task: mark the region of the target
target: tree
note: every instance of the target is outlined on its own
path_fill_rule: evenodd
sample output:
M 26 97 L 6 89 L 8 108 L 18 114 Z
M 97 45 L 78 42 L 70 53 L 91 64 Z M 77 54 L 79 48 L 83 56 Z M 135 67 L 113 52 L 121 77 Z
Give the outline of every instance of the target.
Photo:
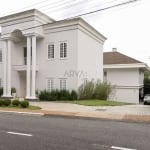
M 150 71 L 146 71 L 144 74 L 144 96 L 146 94 L 150 94 Z

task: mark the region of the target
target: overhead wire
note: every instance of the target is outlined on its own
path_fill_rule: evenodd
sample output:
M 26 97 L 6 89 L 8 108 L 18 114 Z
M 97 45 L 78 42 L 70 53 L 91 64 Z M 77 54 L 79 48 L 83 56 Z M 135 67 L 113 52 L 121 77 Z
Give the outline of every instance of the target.
M 114 5 L 106 7 L 92 11 L 81 14 L 71 17 L 72 18 L 80 17 L 83 16 L 94 13 L 101 11 L 107 10 L 110 9 L 121 6 L 133 3 L 134 2 L 141 1 L 139 0 L 131 0 L 126 2 L 125 2 Z
M 125 2 L 110 6 L 100 9 L 93 11 L 92 11 L 85 13 L 77 15 L 76 16 L 65 19 L 63 20 L 68 20 L 79 17 L 91 14 L 96 13 L 102 11 L 103 11 L 117 7 L 130 4 L 141 0 L 131 0 L 126 2 Z M 36 28 L 37 27 L 41 27 L 41 26 L 49 24 L 50 23 L 46 23 L 46 24 L 39 25 L 32 27 L 21 30 L 24 31 L 30 29 Z M 2 34 L 4 35 L 8 34 L 6 33 L 7 34 Z
M 94 3 L 93 7 L 91 4 L 91 7 L 87 7 L 85 8 L 89 10 L 90 8 L 90 10 L 93 9 L 94 9 L 100 6 L 101 5 L 101 7 L 100 8 L 105 5 L 107 4 L 107 5 L 117 1 L 119 0 L 111 0 L 113 1 L 108 1 L 101 4 L 101 3 Z M 69 17 L 70 16 L 73 15 L 74 15 L 78 12 L 81 12 L 79 13 L 83 12 L 83 6 L 79 5 L 81 6 L 76 8 L 78 9 L 73 9 L 75 10 L 71 12 L 73 13 L 69 13 L 67 11 L 67 10 L 65 10 L 67 14 L 67 15 L 64 15 L 63 14 L 63 18 Z M 73 7 L 71 6 L 68 8 L 70 9 Z M 97 2 L 99 2 L 98 0 Z M 59 13 L 58 11 L 57 13 Z M 68 14 L 69 14 L 69 15 L 68 17 Z M 90 3 L 89 2 L 89 4 L 90 4 Z M 69 11 L 70 10 L 68 10 L 68 11 Z

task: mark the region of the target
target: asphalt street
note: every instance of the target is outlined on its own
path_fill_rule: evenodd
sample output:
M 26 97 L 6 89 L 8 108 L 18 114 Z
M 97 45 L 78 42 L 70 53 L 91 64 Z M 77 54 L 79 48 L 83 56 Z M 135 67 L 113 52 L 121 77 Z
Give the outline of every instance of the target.
M 34 116 L 26 115 L 4 114 L 0 114 L 0 150 L 115 150 L 149 150 L 150 148 L 150 124 L 146 123 L 130 122 L 126 122 L 107 120 L 96 119 L 80 118 L 76 118 L 56 116 Z

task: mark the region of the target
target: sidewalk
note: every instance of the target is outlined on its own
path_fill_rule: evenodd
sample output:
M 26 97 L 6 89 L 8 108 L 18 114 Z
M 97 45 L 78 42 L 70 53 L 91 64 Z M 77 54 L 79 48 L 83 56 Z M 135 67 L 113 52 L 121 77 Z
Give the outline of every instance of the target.
M 65 103 L 51 102 L 31 102 L 31 105 L 39 106 L 43 109 L 41 111 L 45 114 L 61 115 L 70 116 L 88 117 L 97 118 L 113 119 L 122 120 L 126 120 L 143 121 L 150 121 L 150 107 L 148 104 L 147 106 L 143 105 L 135 105 L 117 106 L 86 106 L 74 104 Z
M 39 106 L 43 109 L 39 110 L 30 110 L 26 109 L 4 108 L 0 108 L 0 112 L 5 112 L 10 113 L 14 112 L 15 113 L 26 113 L 29 115 L 30 113 L 34 115 L 35 113 L 39 114 L 50 115 L 60 115 L 67 116 L 82 117 L 99 118 L 117 120 L 126 120 L 139 121 L 143 121 L 150 122 L 150 106 L 140 105 L 135 105 L 117 106 L 86 106 L 74 104 L 67 103 L 49 102 L 30 102 L 30 104 L 35 106 Z

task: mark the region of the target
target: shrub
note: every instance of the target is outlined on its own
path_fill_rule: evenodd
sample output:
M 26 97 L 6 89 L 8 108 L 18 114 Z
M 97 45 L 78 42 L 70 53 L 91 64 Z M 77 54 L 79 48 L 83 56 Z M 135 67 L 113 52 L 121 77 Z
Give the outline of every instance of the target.
M 96 99 L 103 100 L 107 100 L 109 95 L 111 94 L 113 87 L 110 83 L 104 82 L 99 81 L 101 80 L 97 80 L 95 83 L 92 79 L 92 81 L 87 81 L 87 82 L 82 84 L 79 88 L 79 99 Z
M 20 105 L 20 101 L 18 100 L 13 100 L 12 103 L 13 106 L 18 107 Z
M 80 100 L 81 99 L 92 99 L 93 98 L 94 90 L 94 80 L 90 80 L 92 81 L 86 81 L 80 86 L 78 92 Z
M 45 90 L 41 91 L 40 91 L 39 95 L 39 99 L 42 100 L 49 100 L 50 98 L 50 92 L 49 92 Z
M 4 100 L 0 99 L 0 106 L 4 106 Z
M 39 96 L 39 90 L 37 88 L 35 92 L 36 94 L 37 99 Z
M 3 103 L 4 103 L 4 106 L 9 106 L 11 104 L 11 100 L 7 99 L 5 99 Z
M 110 83 L 104 82 L 102 82 L 98 80 L 95 85 L 94 96 L 94 98 L 102 100 L 107 100 L 108 98 L 108 97 L 112 91 L 113 87 Z
M 3 88 L 0 88 L 0 98 L 3 94 Z
M 70 98 L 70 92 L 67 90 L 60 90 L 58 94 L 58 100 L 69 100 Z
M 78 95 L 76 91 L 74 90 L 72 90 L 70 94 L 70 100 L 77 100 L 78 99 Z
M 20 105 L 22 108 L 26 108 L 29 107 L 29 101 L 25 100 L 24 101 L 20 101 Z
M 50 91 L 44 90 L 45 91 L 41 91 L 39 94 L 39 99 L 42 100 L 50 101 L 54 101 L 59 100 L 57 101 L 62 100 L 72 100 L 77 99 L 77 93 L 75 91 L 71 91 L 71 92 L 68 90 L 54 90 Z
M 57 101 L 55 100 L 59 99 L 59 91 L 57 90 L 51 90 L 53 91 L 49 91 L 49 99 L 47 100 L 53 101 Z

